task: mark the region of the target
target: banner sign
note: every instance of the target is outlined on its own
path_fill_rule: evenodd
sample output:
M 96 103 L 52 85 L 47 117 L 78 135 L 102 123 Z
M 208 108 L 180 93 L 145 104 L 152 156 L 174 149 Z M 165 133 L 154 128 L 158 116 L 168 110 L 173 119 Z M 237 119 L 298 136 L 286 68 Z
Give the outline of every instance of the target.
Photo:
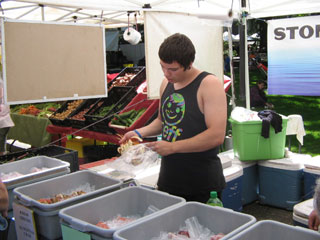
M 320 96 L 320 16 L 313 16 L 309 17 L 289 18 L 285 19 L 268 21 L 268 94 L 287 95 Z

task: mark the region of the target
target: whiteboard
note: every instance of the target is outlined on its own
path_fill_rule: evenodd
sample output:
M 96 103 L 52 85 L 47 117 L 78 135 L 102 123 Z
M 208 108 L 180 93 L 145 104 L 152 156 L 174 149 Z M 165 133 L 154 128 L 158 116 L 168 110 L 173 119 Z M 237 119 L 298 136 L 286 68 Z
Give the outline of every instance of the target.
M 145 35 L 145 39 L 146 75 L 148 87 L 148 97 L 151 99 L 159 98 L 159 91 L 162 80 L 164 77 L 160 64 L 160 60 L 158 56 L 158 51 L 160 46 L 164 39 L 175 33 L 182 33 L 189 37 L 194 44 L 196 52 L 194 66 L 202 71 L 206 71 L 215 74 L 223 82 L 223 41 L 222 26 L 218 25 L 216 20 L 208 20 L 200 19 L 196 17 L 184 14 L 164 12 L 155 12 L 149 11 L 144 13 L 145 27 L 144 31 Z
M 2 53 L 5 102 L 9 104 L 15 104 L 52 101 L 103 97 L 107 96 L 106 64 L 105 47 L 105 29 L 103 25 L 89 25 L 43 22 L 29 22 L 8 20 L 4 19 L 1 23 L 2 31 Z

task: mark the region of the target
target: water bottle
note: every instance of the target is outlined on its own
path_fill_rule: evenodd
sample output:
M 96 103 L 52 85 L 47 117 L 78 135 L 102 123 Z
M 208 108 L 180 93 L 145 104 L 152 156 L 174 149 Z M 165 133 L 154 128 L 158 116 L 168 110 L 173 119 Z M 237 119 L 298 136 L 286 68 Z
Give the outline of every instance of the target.
M 207 202 L 208 205 L 214 206 L 218 206 L 223 207 L 223 205 L 222 201 L 218 198 L 217 193 L 216 191 L 211 191 L 210 193 L 210 197 L 208 201 Z

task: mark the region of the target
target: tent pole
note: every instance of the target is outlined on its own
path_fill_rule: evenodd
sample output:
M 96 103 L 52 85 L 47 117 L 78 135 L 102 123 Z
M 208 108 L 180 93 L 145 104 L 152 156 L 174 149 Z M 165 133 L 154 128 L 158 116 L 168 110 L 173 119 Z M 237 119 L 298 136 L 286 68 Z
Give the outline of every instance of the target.
M 228 41 L 229 49 L 230 67 L 230 72 L 231 82 L 232 98 L 231 96 L 232 107 L 234 110 L 235 106 L 235 101 L 234 84 L 234 79 L 233 62 L 233 41 L 232 36 L 231 29 L 232 28 L 228 27 Z

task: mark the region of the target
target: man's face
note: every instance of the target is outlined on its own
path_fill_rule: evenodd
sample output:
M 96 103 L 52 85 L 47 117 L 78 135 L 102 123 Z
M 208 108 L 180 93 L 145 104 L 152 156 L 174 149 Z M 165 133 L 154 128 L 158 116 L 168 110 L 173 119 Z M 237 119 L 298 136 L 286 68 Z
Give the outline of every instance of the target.
M 183 66 L 182 66 L 178 63 L 174 61 L 174 62 L 169 64 L 164 62 L 160 60 L 160 64 L 165 77 L 171 83 L 175 83 L 180 81 L 184 79 L 185 77 L 186 71 L 185 71 Z
M 259 83 L 261 84 L 258 84 L 258 86 L 260 90 L 264 90 L 266 87 L 267 86 L 263 83 Z

